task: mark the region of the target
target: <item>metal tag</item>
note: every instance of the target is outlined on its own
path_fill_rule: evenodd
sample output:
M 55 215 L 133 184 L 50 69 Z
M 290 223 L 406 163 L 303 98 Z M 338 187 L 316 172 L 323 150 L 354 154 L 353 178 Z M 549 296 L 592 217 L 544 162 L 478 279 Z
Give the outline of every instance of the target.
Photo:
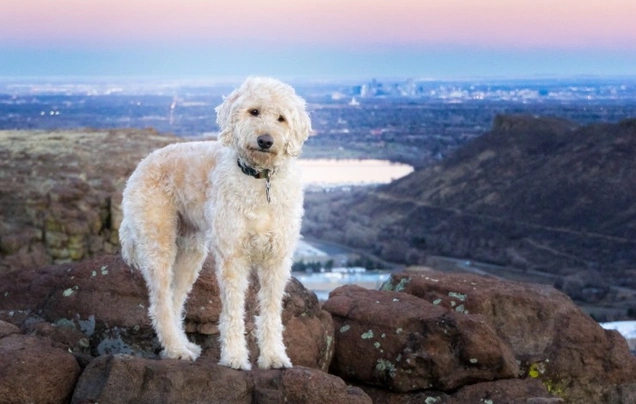
M 269 174 L 268 176 L 267 174 L 265 185 L 266 189 L 266 196 L 268 203 L 271 203 L 270 194 L 271 183 Z

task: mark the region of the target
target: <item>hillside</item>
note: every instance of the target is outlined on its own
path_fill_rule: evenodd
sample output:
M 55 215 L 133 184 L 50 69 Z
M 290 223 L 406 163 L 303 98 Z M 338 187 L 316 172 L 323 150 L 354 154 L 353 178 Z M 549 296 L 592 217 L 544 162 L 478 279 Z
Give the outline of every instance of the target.
M 476 140 L 433 169 L 421 171 L 382 190 L 392 195 L 417 199 L 430 205 L 455 209 L 468 213 L 501 217 L 518 222 L 629 239 L 636 239 L 636 189 L 632 186 L 636 173 L 636 163 L 633 158 L 636 151 L 636 120 L 622 122 L 616 125 L 596 125 L 579 128 L 565 121 L 524 117 L 498 117 L 491 132 Z
M 103 252 L 111 252 L 118 248 L 117 229 L 121 216 L 119 204 L 125 182 L 138 162 L 152 150 L 180 140 L 173 136 L 159 136 L 154 130 L 93 130 L 88 129 L 60 131 L 0 131 L 0 272 L 87 258 Z
M 330 195 L 312 195 L 308 197 L 305 233 L 320 238 L 330 234 L 339 241 L 365 249 L 386 259 L 409 264 L 421 263 L 427 255 L 441 255 L 562 274 L 588 270 L 597 271 L 626 286 L 636 287 L 636 188 L 633 183 L 636 176 L 636 120 L 628 120 L 615 124 L 580 126 L 560 119 L 525 116 L 497 116 L 491 131 L 469 143 L 435 166 L 416 171 L 407 177 L 373 191 L 354 192 L 336 199 Z M 333 211 L 325 212 L 326 201 Z

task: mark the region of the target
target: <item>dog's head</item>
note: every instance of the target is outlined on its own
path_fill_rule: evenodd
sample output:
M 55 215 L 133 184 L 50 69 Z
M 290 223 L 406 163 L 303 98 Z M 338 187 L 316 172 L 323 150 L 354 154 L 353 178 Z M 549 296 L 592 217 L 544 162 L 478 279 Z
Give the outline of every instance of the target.
M 224 98 L 224 102 L 216 108 L 217 120 L 220 130 L 218 138 L 224 145 L 235 148 L 241 157 L 251 165 L 261 168 L 273 168 L 279 165 L 288 157 L 295 157 L 299 155 L 303 144 L 311 132 L 311 122 L 306 110 L 305 101 L 297 95 L 292 87 L 273 78 L 249 77 L 240 87 Z

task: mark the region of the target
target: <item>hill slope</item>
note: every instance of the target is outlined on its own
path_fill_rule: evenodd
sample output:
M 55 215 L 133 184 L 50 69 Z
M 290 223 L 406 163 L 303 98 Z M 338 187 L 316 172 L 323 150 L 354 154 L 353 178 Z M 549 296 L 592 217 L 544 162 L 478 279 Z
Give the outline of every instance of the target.
M 152 150 L 181 140 L 173 136 L 161 136 L 151 129 L 143 130 L 130 129 L 106 130 L 79 129 L 64 131 L 0 131 L 0 272 L 82 259 L 106 252 L 110 253 L 118 248 L 117 230 L 121 216 L 119 205 L 122 190 L 126 180 L 138 162 Z
M 317 217 L 315 204 L 308 203 L 306 233 L 320 237 L 326 232 L 321 223 L 333 224 L 332 232 L 344 242 L 368 249 L 386 258 L 412 263 L 422 259 L 422 253 L 465 258 L 521 267 L 560 272 L 569 268 L 596 269 L 616 274 L 620 270 L 634 269 L 636 262 L 636 120 L 581 127 L 563 120 L 525 116 L 497 116 L 492 131 L 476 139 L 439 164 L 419 171 L 372 192 L 357 192 L 332 205 L 340 208 L 329 217 Z

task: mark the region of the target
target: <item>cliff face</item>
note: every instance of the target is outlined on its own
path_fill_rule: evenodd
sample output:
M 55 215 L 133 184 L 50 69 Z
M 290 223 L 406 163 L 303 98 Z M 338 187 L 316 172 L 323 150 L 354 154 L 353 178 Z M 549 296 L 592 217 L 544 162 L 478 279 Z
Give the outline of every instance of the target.
M 37 131 L 0 131 L 0 272 L 85 258 L 104 252 L 113 252 L 118 244 L 116 231 L 121 220 L 119 205 L 125 181 L 140 160 L 152 150 L 177 141 L 176 137 L 159 135 L 151 130 L 115 130 L 109 131 L 79 130 L 75 131 L 41 132 Z

